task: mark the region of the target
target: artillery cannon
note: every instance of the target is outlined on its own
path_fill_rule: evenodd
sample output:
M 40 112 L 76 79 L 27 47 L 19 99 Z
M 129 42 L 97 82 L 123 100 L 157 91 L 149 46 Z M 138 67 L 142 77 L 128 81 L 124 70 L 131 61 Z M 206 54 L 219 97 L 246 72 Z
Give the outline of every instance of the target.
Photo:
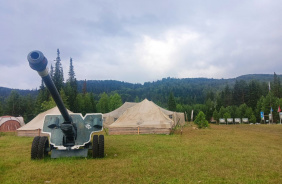
M 31 159 L 41 159 L 48 155 L 48 152 L 51 152 L 51 158 L 68 157 L 87 157 L 89 149 L 92 150 L 92 154 L 93 158 L 104 157 L 104 135 L 97 135 L 91 136 L 95 132 L 99 132 L 103 130 L 102 114 L 100 113 L 86 114 L 83 118 L 82 114 L 77 113 L 69 114 L 52 80 L 46 67 L 48 63 L 47 59 L 42 52 L 36 50 L 29 53 L 27 57 L 30 67 L 38 72 L 49 91 L 57 106 L 61 114 L 59 115 L 46 115 L 44 121 L 42 132 L 49 134 L 50 139 L 46 136 L 38 136 L 33 139 L 31 150 Z M 93 137 L 92 140 L 92 145 L 91 142 L 91 137 Z

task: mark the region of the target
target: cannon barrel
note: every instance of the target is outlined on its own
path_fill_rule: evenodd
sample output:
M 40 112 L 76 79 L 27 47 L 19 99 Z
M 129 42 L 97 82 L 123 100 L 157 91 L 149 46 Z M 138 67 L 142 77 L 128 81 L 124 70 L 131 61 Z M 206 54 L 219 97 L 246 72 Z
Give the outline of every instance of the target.
M 36 70 L 41 77 L 49 91 L 55 102 L 64 119 L 64 123 L 61 124 L 60 127 L 65 137 L 63 143 L 64 146 L 69 147 L 75 145 L 75 142 L 77 134 L 77 129 L 76 125 L 72 122 L 72 119 L 64 105 L 64 104 L 50 76 L 47 68 L 46 67 L 48 63 L 48 59 L 44 56 L 42 52 L 36 50 L 31 52 L 30 52 L 27 57 L 29 64 L 32 69 Z
M 28 54 L 27 59 L 31 68 L 37 71 L 41 77 L 49 91 L 55 102 L 65 121 L 64 125 L 65 124 L 71 124 L 72 122 L 72 120 L 66 108 L 65 107 L 63 102 L 50 76 L 47 68 L 46 67 L 48 63 L 48 61 L 41 51 L 35 50 L 33 51 L 32 51 Z

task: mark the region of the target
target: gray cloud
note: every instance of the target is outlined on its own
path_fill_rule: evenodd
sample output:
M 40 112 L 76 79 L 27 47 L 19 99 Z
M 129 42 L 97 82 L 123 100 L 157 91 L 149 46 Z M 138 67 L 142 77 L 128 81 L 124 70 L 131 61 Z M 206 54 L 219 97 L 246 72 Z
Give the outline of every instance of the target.
M 73 58 L 75 72 L 78 80 L 90 79 L 110 79 L 138 83 L 156 80 L 166 77 L 195 77 L 228 78 L 251 73 L 279 73 L 279 68 L 282 68 L 282 45 L 282 27 L 281 20 L 282 4 L 278 1 L 273 0 L 227 1 L 190 1 L 184 0 L 170 1 L 166 0 L 158 1 L 113 1 L 109 0 L 97 1 L 34 1 L 13 0 L 0 2 L 1 33 L 0 38 L 1 42 L 0 47 L 0 86 L 25 89 L 37 88 L 41 81 L 35 72 L 30 69 L 26 60 L 27 54 L 33 49 L 41 50 L 49 60 L 49 67 L 56 57 L 56 49 L 60 48 L 63 67 L 66 79 L 69 67 L 69 57 Z

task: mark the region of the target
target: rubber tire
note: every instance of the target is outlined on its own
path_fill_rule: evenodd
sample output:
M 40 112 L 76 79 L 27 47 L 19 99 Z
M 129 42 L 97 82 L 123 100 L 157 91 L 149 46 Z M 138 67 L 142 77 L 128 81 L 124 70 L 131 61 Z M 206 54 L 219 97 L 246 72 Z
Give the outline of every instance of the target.
M 99 158 L 103 158 L 104 156 L 104 135 L 99 135 Z
M 38 150 L 38 159 L 43 159 L 47 154 L 48 156 L 48 152 L 46 151 L 46 147 L 47 148 L 49 147 L 49 143 L 48 138 L 47 136 L 42 136 L 39 141 Z
M 99 148 L 98 139 L 98 135 L 94 135 L 93 137 L 92 150 L 92 154 L 93 158 L 97 158 L 99 155 Z
M 37 137 L 34 137 L 31 148 L 31 159 L 37 159 L 38 157 L 38 149 L 39 141 L 41 137 L 39 136 L 35 136 Z

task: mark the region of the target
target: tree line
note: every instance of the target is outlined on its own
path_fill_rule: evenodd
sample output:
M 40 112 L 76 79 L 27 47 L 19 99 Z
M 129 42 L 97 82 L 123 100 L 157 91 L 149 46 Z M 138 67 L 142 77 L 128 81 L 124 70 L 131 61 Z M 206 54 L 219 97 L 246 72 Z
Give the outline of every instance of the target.
M 282 104 L 281 95 L 281 86 L 279 76 L 274 73 L 269 81 L 269 76 L 265 77 L 269 82 L 265 80 L 255 80 L 257 79 L 245 80 L 242 78 L 237 80 L 211 79 L 200 78 L 196 79 L 177 79 L 168 77 L 158 81 L 141 84 L 134 84 L 118 81 L 111 80 L 103 81 L 95 81 L 91 80 L 77 81 L 75 75 L 73 63 L 71 57 L 69 68 L 67 81 L 64 80 L 63 69 L 59 59 L 57 59 L 54 68 L 51 64 L 50 74 L 59 92 L 66 107 L 73 112 L 82 114 L 99 112 L 106 113 L 111 111 L 119 107 L 125 102 L 139 102 L 146 98 L 152 101 L 158 105 L 169 110 L 187 113 L 187 120 L 192 120 L 190 115 L 193 110 L 194 118 L 201 111 L 205 113 L 205 117 L 209 122 L 212 118 L 218 121 L 219 118 L 248 118 L 252 122 L 260 122 L 260 112 L 263 111 L 267 116 L 273 108 L 274 121 L 280 120 L 276 109 Z M 16 90 L 12 90 L 7 97 L 0 97 L 0 115 L 23 116 L 26 123 L 39 113 L 47 110 L 55 106 L 55 103 L 51 97 L 48 90 L 42 82 L 37 95 L 33 93 L 22 95 Z
M 223 89 L 217 92 L 211 91 L 207 91 L 205 98 L 205 102 L 202 104 L 191 104 L 193 105 L 177 103 L 176 110 L 179 111 L 190 113 L 193 111 L 196 116 L 200 111 L 205 113 L 207 120 L 211 121 L 212 119 L 217 121 L 221 118 L 248 118 L 250 122 L 254 123 L 257 122 L 261 122 L 261 117 L 260 113 L 263 112 L 267 120 L 270 113 L 272 114 L 275 123 L 279 121 L 279 115 L 278 110 L 282 104 L 281 91 L 281 86 L 280 79 L 275 72 L 272 81 L 266 82 L 260 82 L 256 80 L 251 80 L 249 83 L 243 80 L 235 81 L 234 87 L 230 87 L 227 83 Z

